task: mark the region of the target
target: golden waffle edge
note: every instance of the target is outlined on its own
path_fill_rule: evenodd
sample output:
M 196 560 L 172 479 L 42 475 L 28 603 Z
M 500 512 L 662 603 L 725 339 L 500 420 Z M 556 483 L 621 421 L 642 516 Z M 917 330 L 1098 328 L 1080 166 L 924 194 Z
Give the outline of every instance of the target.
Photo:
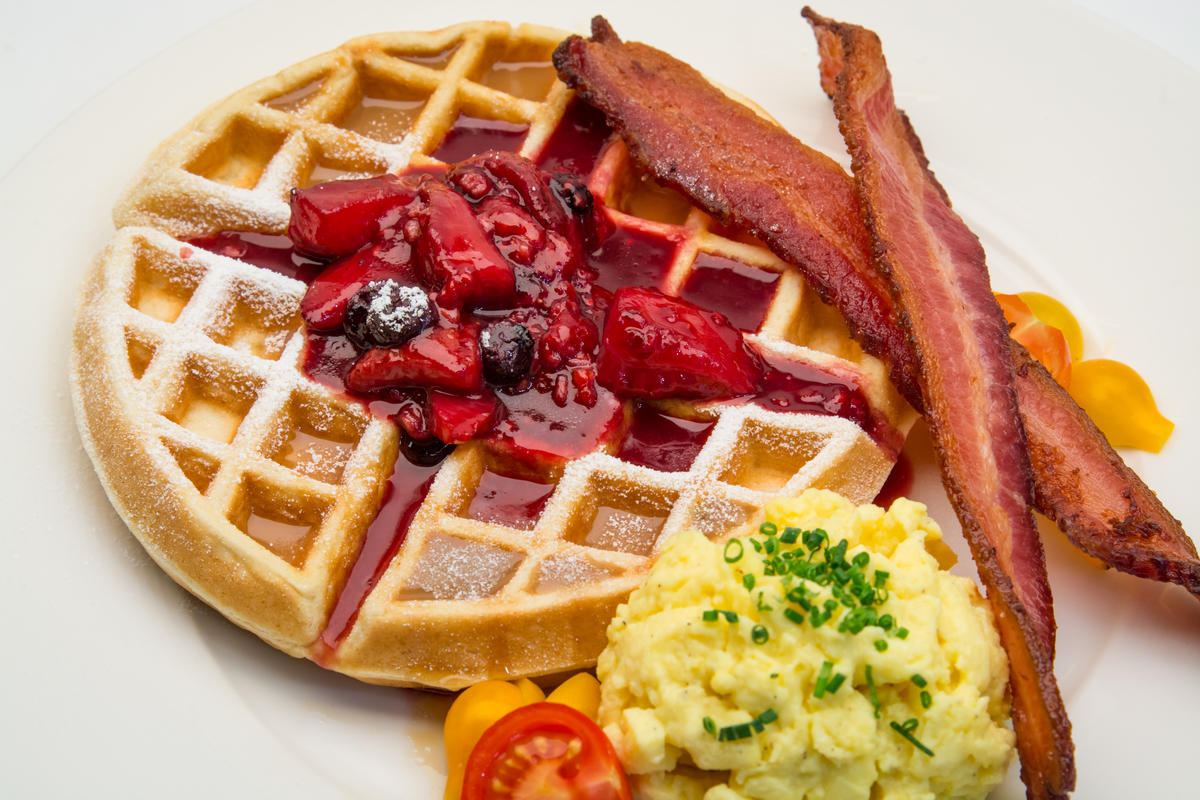
M 367 597 L 340 647 L 325 653 L 318 640 L 383 494 L 397 451 L 397 429 L 307 378 L 300 369 L 305 335 L 298 311 L 304 283 L 184 244 L 188 237 L 230 228 L 280 234 L 287 226 L 291 186 L 439 163 L 430 157 L 460 114 L 529 126 L 520 153 L 537 154 L 572 97 L 544 62 L 565 33 L 537 26 L 484 22 L 427 32 L 365 36 L 254 84 L 207 109 L 154 152 L 113 211 L 118 230 L 81 287 L 71 363 L 73 396 L 82 438 L 114 507 L 157 563 L 187 590 L 279 649 L 374 683 L 458 688 L 485 678 L 551 675 L 593 664 L 615 606 L 637 585 L 666 536 L 686 526 L 717 536 L 746 521 L 768 496 L 814 486 L 837 490 L 859 503 L 874 498 L 894 459 L 851 422 L 834 417 L 769 412 L 752 405 L 691 409 L 719 419 L 689 471 L 669 473 L 631 465 L 601 451 L 569 463 L 532 531 L 471 519 L 467 513 L 490 456 L 476 443 L 460 446 L 444 463 L 413 520 L 403 546 Z M 674 236 L 680 243 L 662 286 L 677 292 L 701 251 L 781 274 L 760 330 L 751 337 L 764 351 L 807 362 L 856 381 L 874 410 L 903 436 L 916 418 L 888 384 L 882 366 L 851 342 L 838 316 L 818 301 L 795 272 L 753 241 L 727 238 L 704 214 L 634 175 L 621 144 L 607 147 L 587 183 L 623 226 Z M 246 532 L 256 524 L 274 532 L 265 543 Z

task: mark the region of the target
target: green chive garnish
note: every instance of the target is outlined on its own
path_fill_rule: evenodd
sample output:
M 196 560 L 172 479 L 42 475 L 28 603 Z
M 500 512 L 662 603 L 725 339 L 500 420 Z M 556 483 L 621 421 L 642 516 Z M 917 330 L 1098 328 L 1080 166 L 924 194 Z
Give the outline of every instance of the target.
M 875 649 L 879 652 L 885 652 L 888 648 L 888 642 L 884 639 L 879 639 L 874 641 L 874 645 Z
M 789 607 L 784 609 L 783 613 L 786 618 L 796 624 L 803 624 L 805 620 L 804 615 L 794 609 Z
M 871 665 L 866 665 L 865 670 L 865 677 L 868 687 L 868 693 L 869 699 L 874 709 L 874 715 L 877 720 L 880 716 L 880 704 L 877 695 L 876 687 L 873 678 L 873 671 Z
M 927 685 L 927 681 L 922 675 L 918 674 L 914 674 L 911 678 L 911 682 L 919 688 L 925 688 Z
M 923 708 L 926 709 L 930 708 L 932 701 L 932 697 L 929 691 L 925 690 L 920 693 L 920 701 Z
M 718 611 L 709 609 L 702 612 L 702 620 L 708 622 L 713 622 L 717 621 L 718 615 Z
M 751 637 L 753 642 L 760 645 L 766 643 L 770 637 L 769 631 L 762 625 L 756 625 L 752 628 Z
M 734 563 L 740 560 L 744 553 L 744 547 L 740 539 L 733 538 L 726 542 L 724 549 L 724 560 L 728 563 Z
M 897 629 L 895 633 L 896 637 L 902 640 L 906 639 L 909 633 L 908 628 L 902 627 Z
M 790 527 L 786 527 L 779 537 L 782 543 L 791 545 L 796 542 L 801 532 L 800 528 Z
M 914 718 L 906 721 L 903 725 L 894 721 L 890 722 L 890 726 L 902 736 L 906 739 L 915 747 L 927 755 L 932 757 L 935 753 L 914 737 L 911 732 L 917 727 L 917 720 Z
M 717 728 L 713 719 L 709 716 L 705 716 L 702 722 L 704 730 L 711 735 L 717 735 Z
M 829 694 L 835 694 L 844 682 L 846 677 L 843 673 L 836 673 L 829 682 L 826 688 Z
M 771 522 L 764 522 L 760 525 L 759 532 L 765 536 L 772 537 L 777 535 L 777 526 Z
M 754 588 L 756 581 L 755 575 L 752 573 L 746 573 L 742 579 L 743 586 L 748 591 Z
M 875 570 L 874 575 L 874 588 L 883 588 L 886 581 L 891 574 L 882 570 Z
M 819 699 L 826 693 L 832 673 L 833 663 L 826 659 L 823 663 L 818 675 L 813 693 L 814 697 Z

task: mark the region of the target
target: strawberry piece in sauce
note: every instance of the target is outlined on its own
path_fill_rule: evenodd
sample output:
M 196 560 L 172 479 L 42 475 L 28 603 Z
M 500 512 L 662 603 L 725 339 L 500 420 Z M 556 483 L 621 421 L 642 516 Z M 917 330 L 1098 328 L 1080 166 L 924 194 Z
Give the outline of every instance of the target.
M 417 262 L 426 285 L 438 291 L 437 303 L 444 308 L 505 308 L 513 302 L 515 291 L 515 278 L 512 266 L 500 253 L 477 219 L 469 202 L 444 184 L 426 181 L 421 190 L 421 198 L 425 203 L 423 230 L 417 244 Z
M 456 326 L 446 325 L 430 329 L 398 347 L 371 349 L 362 356 L 347 375 L 346 386 L 351 392 L 369 394 L 391 388 L 404 386 L 434 388 L 467 393 L 478 392 L 484 388 L 482 365 L 478 343 L 479 327 L 477 323 L 465 322 Z
M 298 250 L 315 256 L 340 257 L 356 252 L 378 235 L 381 229 L 380 218 L 411 203 L 417 198 L 417 178 L 385 174 L 365 179 L 331 181 L 301 189 L 293 189 L 290 197 L 291 215 L 288 234 Z
M 655 399 L 673 397 L 707 399 L 726 398 L 753 393 L 763 372 L 762 360 L 747 348 L 739 331 L 720 313 L 705 310 L 685 301 L 669 297 L 654 289 L 626 287 L 616 291 L 605 327 L 597 371 L 600 384 L 620 395 Z
M 487 390 L 480 396 L 465 396 L 447 393 L 439 390 L 430 390 L 429 395 L 429 421 L 433 435 L 442 442 L 448 444 L 457 444 L 465 442 L 494 427 L 497 420 L 503 415 L 503 409 L 493 393 Z

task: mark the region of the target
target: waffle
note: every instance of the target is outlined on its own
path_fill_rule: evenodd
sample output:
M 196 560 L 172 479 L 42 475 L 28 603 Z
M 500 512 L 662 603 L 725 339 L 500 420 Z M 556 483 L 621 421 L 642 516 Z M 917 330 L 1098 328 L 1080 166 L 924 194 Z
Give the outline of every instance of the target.
M 672 532 L 692 526 L 716 537 L 747 521 L 768 497 L 812 486 L 836 490 L 858 503 L 875 497 L 915 416 L 887 383 L 882 365 L 852 343 L 844 326 L 791 269 L 750 238 L 724 230 L 678 195 L 641 178 L 618 139 L 607 141 L 586 181 L 619 228 L 669 243 L 660 278 L 664 292 L 690 297 L 703 271 L 727 269 L 733 259 L 765 286 L 761 320 L 748 336 L 768 357 L 809 364 L 860 388 L 880 425 L 874 437 L 841 417 L 773 412 L 752 404 L 666 402 L 657 411 L 713 425 L 691 464 L 676 472 L 630 464 L 614 444 L 528 479 L 477 441 L 460 446 L 437 468 L 419 474 L 423 494 L 395 556 L 372 524 L 388 490 L 400 438 L 393 423 L 372 417 L 362 404 L 309 379 L 301 369 L 306 336 L 299 312 L 304 282 L 187 244 L 188 238 L 225 229 L 280 234 L 288 227 L 290 187 L 436 164 L 463 121 L 495 120 L 502 135 L 521 138 L 519 153 L 536 158 L 571 107 L 572 93 L 555 79 L 549 56 L 563 32 L 486 21 L 429 32 L 363 37 L 269 77 L 210 107 L 153 153 L 114 210 L 117 232 L 84 282 L 76 315 L 72 368 L 73 397 L 82 436 L 112 503 L 155 561 L 187 590 L 280 650 L 369 682 L 455 689 L 489 677 L 546 676 L 591 665 L 604 645 L 605 626 Z M 517 519 L 496 509 L 538 485 L 535 510 Z M 656 410 L 627 404 L 627 419 Z

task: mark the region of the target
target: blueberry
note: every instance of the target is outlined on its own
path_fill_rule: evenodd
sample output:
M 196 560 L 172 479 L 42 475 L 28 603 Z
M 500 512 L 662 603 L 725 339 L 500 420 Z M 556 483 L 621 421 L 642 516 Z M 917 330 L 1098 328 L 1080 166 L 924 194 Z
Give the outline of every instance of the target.
M 353 295 L 347 303 L 343 326 L 347 337 L 359 348 L 364 350 L 376 347 L 396 347 L 414 337 L 436 320 L 436 312 L 426 293 L 418 287 L 402 285 L 391 279 L 368 282 Z
M 507 321 L 500 321 L 490 325 L 481 332 L 479 341 L 485 376 L 489 382 L 501 386 L 515 384 L 527 375 L 532 364 L 535 342 L 530 332 L 523 324 Z
M 399 452 L 411 463 L 420 466 L 432 466 L 437 464 L 441 461 L 455 449 L 454 445 L 446 444 L 435 438 L 420 440 L 413 439 L 407 432 L 400 430 Z
M 566 173 L 557 173 L 551 179 L 551 186 L 571 211 L 579 215 L 585 214 L 592 209 L 594 200 L 590 191 L 580 177 Z

